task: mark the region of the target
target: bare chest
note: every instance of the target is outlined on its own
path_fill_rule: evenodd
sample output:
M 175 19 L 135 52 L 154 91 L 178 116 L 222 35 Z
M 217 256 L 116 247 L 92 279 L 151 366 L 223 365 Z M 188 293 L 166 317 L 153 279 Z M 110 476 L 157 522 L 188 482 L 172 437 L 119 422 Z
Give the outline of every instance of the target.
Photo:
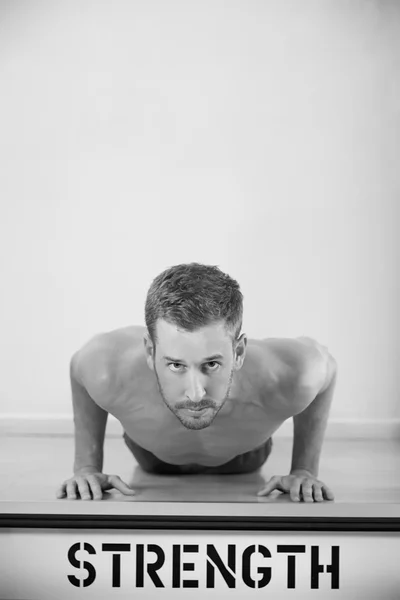
M 228 400 L 210 426 L 199 431 L 186 429 L 160 398 L 158 402 L 150 403 L 141 401 L 116 403 L 110 412 L 119 420 L 129 437 L 138 444 L 164 461 L 173 464 L 182 464 L 195 463 L 207 466 L 216 466 L 224 463 L 243 453 L 251 451 L 260 446 L 272 435 L 285 419 L 274 411 L 269 411 L 256 402 L 238 400 Z

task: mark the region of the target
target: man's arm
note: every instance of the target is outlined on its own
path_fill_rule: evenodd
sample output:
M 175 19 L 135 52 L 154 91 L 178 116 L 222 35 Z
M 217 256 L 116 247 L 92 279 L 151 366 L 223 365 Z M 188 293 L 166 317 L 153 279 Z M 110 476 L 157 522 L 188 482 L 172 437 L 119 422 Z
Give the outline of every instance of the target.
M 78 362 L 75 354 L 70 363 L 70 376 L 74 414 L 75 434 L 75 447 L 74 476 L 63 482 L 56 492 L 57 498 L 67 497 L 68 499 L 99 500 L 103 497 L 103 492 L 114 488 L 126 495 L 131 495 L 135 493 L 118 475 L 107 475 L 102 473 L 103 463 L 103 455 L 105 432 L 108 413 L 96 404 L 81 381 L 78 371 Z
M 319 391 L 314 399 L 305 410 L 293 417 L 294 427 L 291 473 L 298 471 L 306 471 L 315 477 L 318 477 L 319 462 L 330 409 L 334 393 L 337 376 L 337 364 L 334 358 L 328 354 L 328 374 L 323 386 Z
M 75 457 L 73 470 L 75 474 L 102 472 L 103 464 L 104 439 L 108 413 L 95 403 L 83 385 L 78 381 L 77 362 L 73 356 L 70 365 L 70 380 L 71 386 L 74 417 L 75 437 Z
M 312 401 L 307 403 L 307 407 L 300 412 L 294 410 L 294 434 L 291 471 L 289 475 L 272 477 L 263 489 L 258 492 L 258 496 L 265 496 L 276 490 L 289 493 L 292 501 L 298 501 L 302 499 L 307 502 L 330 500 L 334 500 L 334 494 L 325 484 L 317 479 L 320 456 L 329 413 L 337 378 L 337 364 L 335 360 L 328 352 L 324 352 L 310 369 L 306 368 L 301 389 L 302 403 L 305 396 L 311 395 Z

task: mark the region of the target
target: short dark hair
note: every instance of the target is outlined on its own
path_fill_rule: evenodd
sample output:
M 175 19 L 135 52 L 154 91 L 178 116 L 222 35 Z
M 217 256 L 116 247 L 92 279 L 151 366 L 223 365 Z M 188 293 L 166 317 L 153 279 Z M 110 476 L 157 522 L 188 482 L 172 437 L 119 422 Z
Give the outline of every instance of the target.
M 145 306 L 145 321 L 152 342 L 156 343 L 156 326 L 158 319 L 163 319 L 187 331 L 192 331 L 215 322 L 223 320 L 227 329 L 236 340 L 239 335 L 242 326 L 243 310 L 243 297 L 238 283 L 228 275 L 224 273 L 216 266 L 211 266 L 193 262 L 188 264 L 180 264 L 169 268 L 157 276 L 153 281 L 148 291 Z

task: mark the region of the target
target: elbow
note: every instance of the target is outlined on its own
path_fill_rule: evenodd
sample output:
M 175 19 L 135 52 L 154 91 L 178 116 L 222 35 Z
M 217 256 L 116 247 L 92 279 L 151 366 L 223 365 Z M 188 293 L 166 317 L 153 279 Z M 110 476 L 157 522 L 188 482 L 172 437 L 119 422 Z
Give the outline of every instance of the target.
M 328 357 L 326 378 L 323 387 L 320 391 L 320 393 L 324 391 L 328 388 L 335 385 L 337 376 L 338 367 L 336 359 L 331 355 L 329 353 Z

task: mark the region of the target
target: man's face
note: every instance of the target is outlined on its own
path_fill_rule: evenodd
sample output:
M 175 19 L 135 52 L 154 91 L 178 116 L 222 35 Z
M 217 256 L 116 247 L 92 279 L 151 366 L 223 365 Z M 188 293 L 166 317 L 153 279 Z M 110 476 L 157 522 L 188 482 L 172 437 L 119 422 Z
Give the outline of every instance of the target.
M 192 332 L 181 330 L 175 325 L 160 319 L 157 324 L 157 340 L 155 348 L 148 337 L 145 338 L 148 365 L 155 372 L 161 396 L 168 407 L 184 426 L 189 429 L 199 430 L 207 427 L 211 424 L 229 396 L 234 373 L 234 371 L 240 369 L 243 363 L 247 339 L 243 334 L 232 347 L 232 338 L 226 330 L 223 322 L 214 323 Z

